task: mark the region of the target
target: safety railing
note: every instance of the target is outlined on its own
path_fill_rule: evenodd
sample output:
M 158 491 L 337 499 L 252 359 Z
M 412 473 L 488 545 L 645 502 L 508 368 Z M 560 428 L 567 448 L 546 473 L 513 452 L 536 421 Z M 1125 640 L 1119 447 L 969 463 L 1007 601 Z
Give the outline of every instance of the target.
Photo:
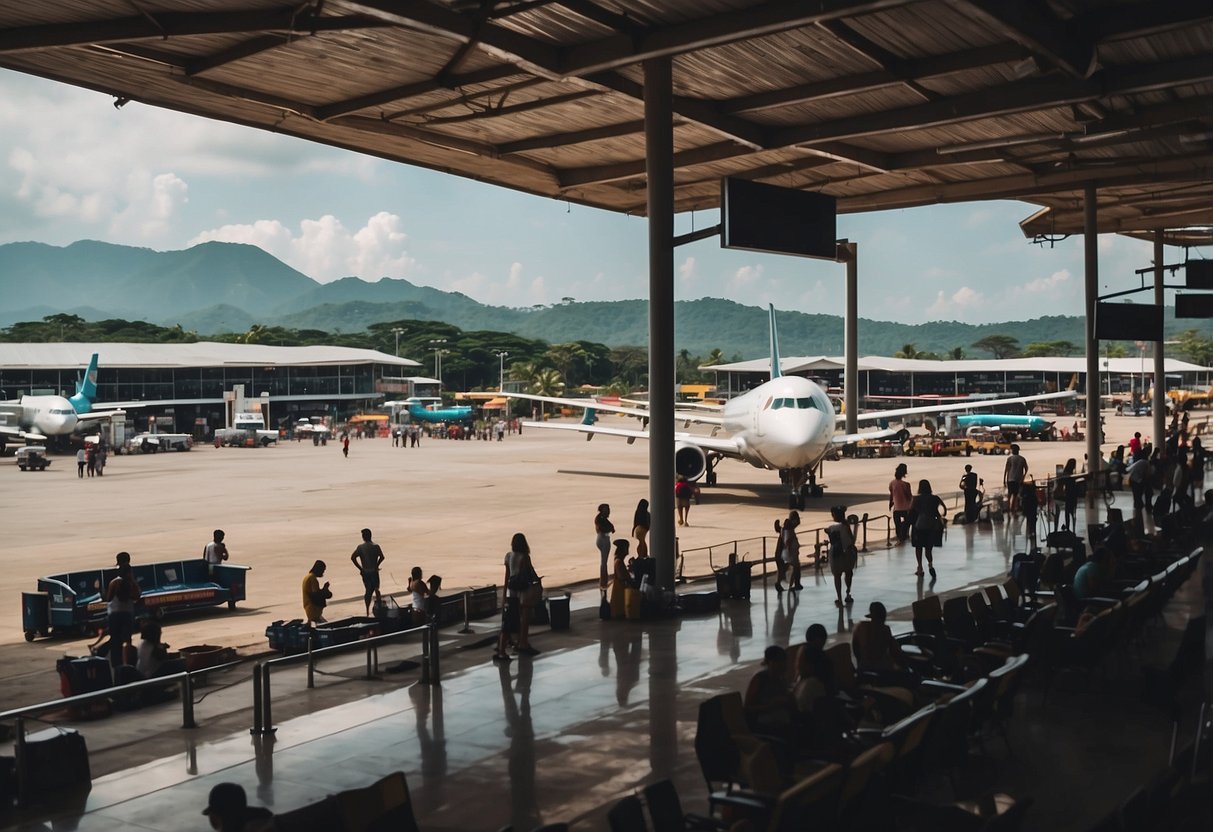
M 313 638 L 309 636 L 307 652 L 283 656 L 256 663 L 253 669 L 253 724 L 249 732 L 255 735 L 273 734 L 277 729 L 273 726 L 271 675 L 272 669 L 306 663 L 307 667 L 307 688 L 314 688 L 317 659 L 323 657 L 359 651 L 366 651 L 366 680 L 378 677 L 378 647 L 404 641 L 409 636 L 420 632 L 422 645 L 421 682 L 429 684 L 439 684 L 440 675 L 438 641 L 438 627 L 431 622 L 423 625 L 342 644 L 317 649 L 313 648 Z
M 24 785 L 21 781 L 25 770 L 26 719 L 46 713 L 131 695 L 147 689 L 162 689 L 169 684 L 180 683 L 180 700 L 182 712 L 182 729 L 192 729 L 197 727 L 194 709 L 195 678 L 239 666 L 243 662 L 230 662 L 193 671 L 183 671 L 106 688 L 96 691 L 48 701 L 0 712 L 0 723 L 14 722 L 15 762 L 18 781 L 18 794 L 24 794 Z

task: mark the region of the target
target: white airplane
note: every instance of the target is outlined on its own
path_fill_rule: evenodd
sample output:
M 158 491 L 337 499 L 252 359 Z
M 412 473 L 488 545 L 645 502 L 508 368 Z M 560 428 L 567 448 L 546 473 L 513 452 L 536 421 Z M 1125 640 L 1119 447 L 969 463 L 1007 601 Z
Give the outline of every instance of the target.
M 67 436 L 118 416 L 125 415 L 125 411 L 116 409 L 99 411 L 92 410 L 96 395 L 98 354 L 94 353 L 83 379 L 77 382 L 77 393 L 69 398 L 57 395 L 24 395 L 16 401 L 0 402 L 0 452 L 9 441 L 47 441 L 50 437 Z
M 822 497 L 822 488 L 816 481 L 821 462 L 831 449 L 865 439 L 887 438 L 901 432 L 887 427 L 856 434 L 835 433 L 846 416 L 836 414 L 828 394 L 816 382 L 797 376 L 781 375 L 774 308 L 770 308 L 771 380 L 711 410 L 701 404 L 694 410 L 676 410 L 672 418 L 688 427 L 691 423 L 713 425 L 711 436 L 680 432 L 676 434 L 675 472 L 694 482 L 706 475 L 706 485 L 716 485 L 715 463 L 724 458 L 736 458 L 759 468 L 779 470 L 782 482 L 792 489 L 790 508 L 803 508 L 805 497 Z M 585 418 L 578 424 L 527 422 L 530 427 L 579 431 L 591 439 L 596 434 L 624 437 L 631 443 L 648 437 L 648 431 L 594 425 L 596 410 L 638 417 L 646 427 L 653 414 L 646 408 L 506 392 L 508 396 L 586 409 Z M 857 420 L 887 424 L 889 420 L 955 410 L 1073 397 L 1073 391 L 1024 397 L 859 413 Z M 715 436 L 721 428 L 729 433 L 727 437 Z

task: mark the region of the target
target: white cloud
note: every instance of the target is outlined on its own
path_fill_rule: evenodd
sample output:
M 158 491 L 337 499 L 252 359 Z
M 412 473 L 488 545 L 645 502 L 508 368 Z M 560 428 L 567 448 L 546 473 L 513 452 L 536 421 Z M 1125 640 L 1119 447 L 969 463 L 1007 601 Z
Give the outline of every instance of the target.
M 985 298 L 983 294 L 967 286 L 962 286 L 950 295 L 942 290 L 938 291 L 935 300 L 927 309 L 927 315 L 933 319 L 965 318 L 966 313 L 981 307 L 985 304 Z
M 211 241 L 221 241 L 256 245 L 318 281 L 325 282 L 348 276 L 354 276 L 373 281 L 385 277 L 405 277 L 415 269 L 416 262 L 407 252 L 407 235 L 401 228 L 400 217 L 380 211 L 361 228 L 351 233 L 335 216 L 326 215 L 318 219 L 302 220 L 297 234 L 278 220 L 262 220 L 249 224 L 231 224 L 197 234 L 188 245 Z
M 762 264 L 743 266 L 737 269 L 728 285 L 730 291 L 741 292 L 752 291 L 756 284 L 763 278 L 764 268 Z
M 975 228 L 983 225 L 994 219 L 995 215 L 994 211 L 987 207 L 975 208 L 968 214 L 965 220 L 966 227 L 971 228 Z
M 1033 279 L 1017 289 L 1023 293 L 1032 294 L 1053 293 L 1068 289 L 1071 275 L 1068 269 L 1062 269 L 1046 277 Z
M 526 307 L 550 302 L 545 278 L 541 275 L 529 280 L 525 279 L 523 263 L 513 261 L 504 276 L 492 276 L 477 272 L 462 276 L 448 275 L 444 281 L 444 288 L 461 292 L 483 303 L 511 307 Z M 576 291 L 568 291 L 561 296 L 577 297 Z
M 691 256 L 686 258 L 680 266 L 678 270 L 680 282 L 683 289 L 689 291 L 693 291 L 693 284 L 697 283 L 696 262 L 695 257 Z

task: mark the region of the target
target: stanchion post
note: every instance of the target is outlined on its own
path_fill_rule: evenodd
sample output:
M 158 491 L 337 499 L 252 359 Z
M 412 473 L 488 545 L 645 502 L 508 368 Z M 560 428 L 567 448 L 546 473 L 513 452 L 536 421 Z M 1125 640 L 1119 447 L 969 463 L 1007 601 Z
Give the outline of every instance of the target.
M 314 640 L 314 629 L 309 628 L 307 643 L 308 647 L 307 674 L 307 689 L 314 689 L 314 656 L 313 652 Z
M 272 702 L 270 676 L 271 674 L 271 667 L 268 663 L 262 666 L 262 675 L 263 721 L 262 734 L 271 734 L 275 732 L 272 721 Z
M 431 673 L 430 660 L 431 644 L 428 635 L 428 624 L 427 629 L 422 638 L 422 658 L 420 672 L 420 682 L 423 684 L 431 684 Z
M 187 672 L 181 684 L 181 696 L 183 716 L 182 728 L 187 729 L 192 729 L 196 727 L 193 704 L 194 706 L 193 696 L 194 690 L 193 679 L 191 674 Z
M 260 662 L 256 662 L 253 668 L 253 723 L 250 733 L 254 735 L 261 735 L 263 732 L 263 724 L 262 679 L 261 674 L 262 666 Z
M 862 537 L 863 541 L 861 551 L 868 551 L 867 541 L 868 523 L 868 514 L 866 511 L 862 517 L 861 521 L 862 525 Z
M 468 634 L 474 632 L 470 626 L 470 615 L 471 593 L 470 589 L 463 592 L 463 605 L 464 619 L 463 628 L 458 632 L 461 634 Z
M 430 662 L 431 666 L 430 677 L 430 684 L 436 685 L 440 683 L 439 649 L 438 642 L 438 628 L 436 624 L 431 623 L 426 634 L 430 644 Z

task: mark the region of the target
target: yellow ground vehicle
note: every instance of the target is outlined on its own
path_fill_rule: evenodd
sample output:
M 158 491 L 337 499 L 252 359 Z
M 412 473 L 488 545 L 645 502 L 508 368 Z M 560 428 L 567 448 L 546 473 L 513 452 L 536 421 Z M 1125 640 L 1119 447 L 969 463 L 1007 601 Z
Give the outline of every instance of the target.
M 913 437 L 905 442 L 903 446 L 903 452 L 909 456 L 954 456 L 967 455 L 971 453 L 969 441 L 964 438 L 921 436 Z
M 980 428 L 972 428 L 968 433 L 967 440 L 973 452 L 985 455 L 991 454 L 996 455 L 1004 455 L 1010 452 L 1011 443 L 1001 432 Z

